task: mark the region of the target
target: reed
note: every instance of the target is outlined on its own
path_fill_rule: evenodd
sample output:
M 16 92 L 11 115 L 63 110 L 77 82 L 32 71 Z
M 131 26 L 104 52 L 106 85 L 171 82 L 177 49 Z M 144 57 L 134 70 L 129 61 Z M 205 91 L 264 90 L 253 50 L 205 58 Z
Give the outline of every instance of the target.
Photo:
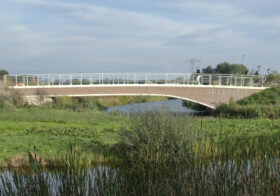
M 105 165 L 93 166 L 81 164 L 84 157 L 77 149 L 70 148 L 67 156 L 62 156 L 58 162 L 53 161 L 52 168 L 45 169 L 33 153 L 28 153 L 29 160 L 32 170 L 26 173 L 21 173 L 17 171 L 7 172 L 1 175 L 0 185 L 1 195 L 105 195 L 280 195 L 280 157 L 279 153 L 280 133 L 257 135 L 252 135 L 245 131 L 238 134 L 224 131 L 222 128 L 214 134 L 205 131 L 202 123 L 199 131 L 193 128 L 191 118 L 176 116 L 166 113 L 153 113 L 142 113 L 131 116 L 129 125 L 120 131 L 118 144 L 110 151 L 111 155 L 117 157 Z

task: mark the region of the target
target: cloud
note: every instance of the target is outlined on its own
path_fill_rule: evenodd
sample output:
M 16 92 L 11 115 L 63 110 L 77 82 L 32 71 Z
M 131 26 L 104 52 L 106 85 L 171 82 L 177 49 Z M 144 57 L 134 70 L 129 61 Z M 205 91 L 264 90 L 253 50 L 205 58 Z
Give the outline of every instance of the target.
M 151 2 L 144 0 L 137 4 L 144 6 L 152 5 L 149 11 L 142 8 L 136 11 L 128 7 L 119 7 L 95 2 L 81 1 L 75 3 L 67 1 L 31 0 L 10 0 L 5 13 L 0 9 L 0 14 L 4 19 L 0 20 L 1 29 L 0 34 L 0 49 L 2 62 L 9 64 L 23 64 L 31 70 L 47 70 L 43 67 L 50 65 L 50 70 L 54 69 L 61 70 L 86 71 L 91 69 L 98 70 L 122 70 L 133 71 L 137 70 L 148 71 L 152 70 L 181 71 L 186 69 L 185 59 L 194 56 L 203 58 L 206 65 L 218 63 L 223 60 L 238 61 L 243 53 L 248 53 L 248 63 L 253 65 L 259 62 L 262 55 L 262 61 L 277 62 L 276 54 L 271 61 L 271 54 L 279 53 L 279 47 L 276 42 L 280 31 L 279 20 L 279 15 L 264 14 L 260 15 L 255 11 L 258 7 L 249 9 L 247 3 L 240 2 L 236 3 L 215 0 L 211 1 L 199 0 L 194 1 L 170 0 L 161 1 L 157 0 Z M 264 47 L 271 48 L 270 53 L 264 51 Z M 125 0 L 121 2 L 125 4 Z

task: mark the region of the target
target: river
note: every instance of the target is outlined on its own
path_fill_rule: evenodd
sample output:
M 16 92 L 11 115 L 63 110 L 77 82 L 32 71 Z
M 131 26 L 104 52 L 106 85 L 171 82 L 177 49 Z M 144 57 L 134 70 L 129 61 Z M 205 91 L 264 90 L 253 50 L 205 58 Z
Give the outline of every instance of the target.
M 172 100 L 162 101 L 151 102 L 141 103 L 134 103 L 121 106 L 111 107 L 109 107 L 106 111 L 110 113 L 119 112 L 126 114 L 141 112 L 159 111 L 163 109 L 166 110 L 170 111 L 170 112 L 174 113 L 193 114 L 198 112 L 196 111 L 183 106 L 183 101 L 180 99 L 170 99 Z

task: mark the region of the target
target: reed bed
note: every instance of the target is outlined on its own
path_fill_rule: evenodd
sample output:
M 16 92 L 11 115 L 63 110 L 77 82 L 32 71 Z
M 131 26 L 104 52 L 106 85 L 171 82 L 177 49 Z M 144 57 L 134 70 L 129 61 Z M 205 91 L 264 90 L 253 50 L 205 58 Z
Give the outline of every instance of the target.
M 203 125 L 200 130 L 193 129 L 192 119 L 163 112 L 152 112 L 150 113 L 139 113 L 130 117 L 130 124 L 119 132 L 119 143 L 110 148 L 109 154 L 117 158 L 108 160 L 105 165 L 84 165 L 84 155 L 70 145 L 68 154 L 52 162 L 52 167 L 45 168 L 37 157 L 36 153 L 28 153 L 30 169 L 23 172 L 11 171 L 0 174 L 0 195 L 280 195 L 280 158 L 279 154 L 280 134 L 272 134 L 262 135 L 236 134 L 217 130 L 215 135 L 203 130 Z

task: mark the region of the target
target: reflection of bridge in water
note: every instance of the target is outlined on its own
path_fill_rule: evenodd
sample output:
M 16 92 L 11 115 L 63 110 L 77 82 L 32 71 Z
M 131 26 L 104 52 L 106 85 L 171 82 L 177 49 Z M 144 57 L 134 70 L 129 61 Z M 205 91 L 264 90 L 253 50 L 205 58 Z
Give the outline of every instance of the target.
M 16 75 L 5 76 L 4 81 L 7 86 L 19 92 L 27 98 L 35 98 L 43 95 L 47 97 L 66 96 L 127 96 L 140 95 L 163 96 L 178 98 L 201 104 L 211 108 L 214 108 L 222 103 L 228 103 L 230 99 L 238 100 L 264 90 L 265 76 L 233 75 L 201 74 L 201 75 L 178 73 L 161 73 L 163 74 L 143 73 L 83 73 L 81 74 L 38 74 Z

